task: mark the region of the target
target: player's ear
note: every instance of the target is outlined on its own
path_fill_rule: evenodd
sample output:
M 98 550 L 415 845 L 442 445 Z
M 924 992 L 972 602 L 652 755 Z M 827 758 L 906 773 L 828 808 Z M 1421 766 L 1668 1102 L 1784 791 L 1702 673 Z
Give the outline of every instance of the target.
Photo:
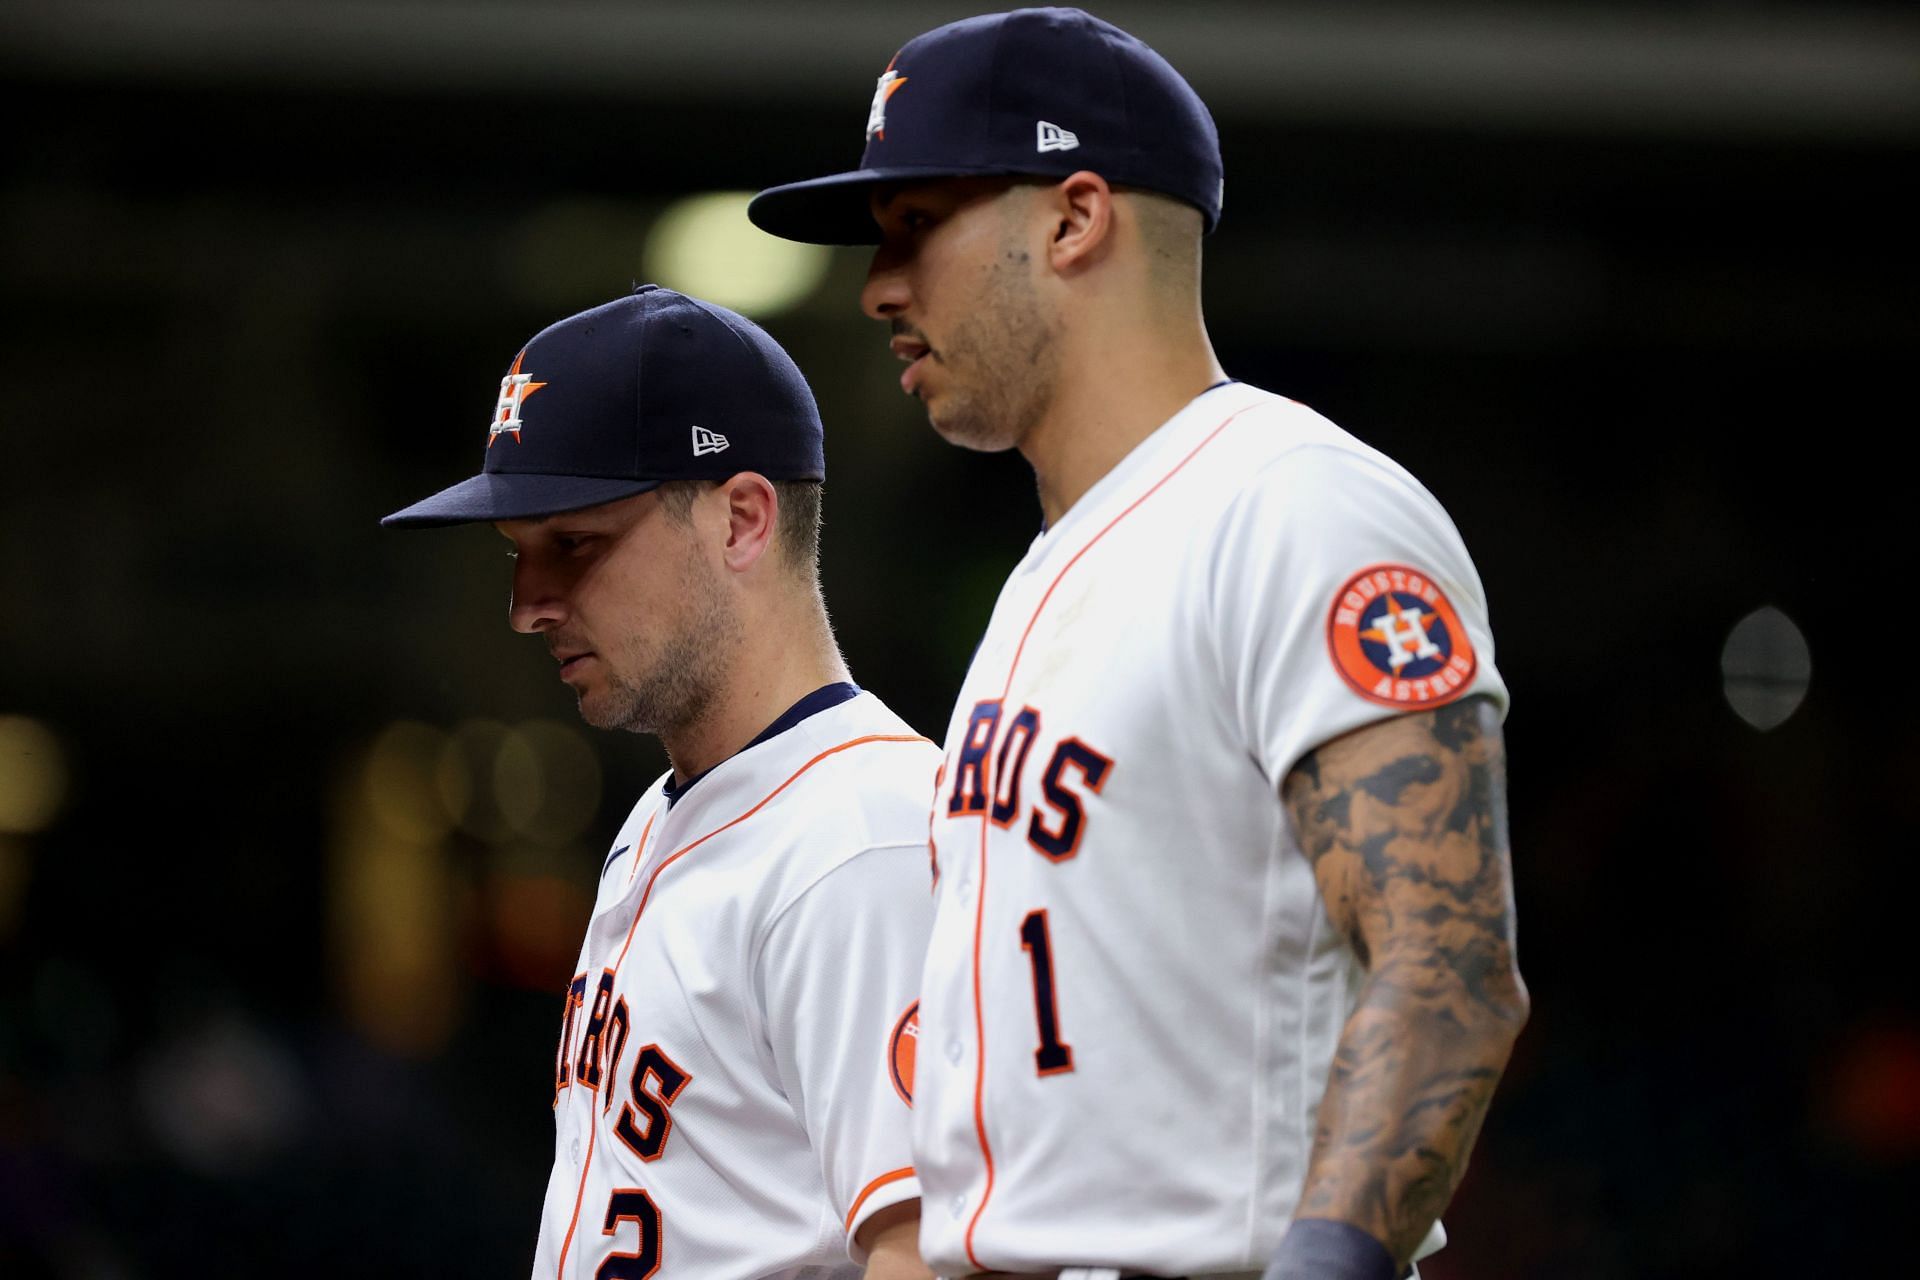
M 778 523 L 778 496 L 773 484 L 765 477 L 755 472 L 741 472 L 718 485 L 720 499 L 724 501 L 727 523 L 727 536 L 722 551 L 723 564 L 732 572 L 745 572 L 758 562 L 773 543 Z
M 1113 192 L 1105 179 L 1092 171 L 1078 171 L 1052 186 L 1044 189 L 1042 200 L 1050 221 L 1048 252 L 1051 265 L 1058 274 L 1070 274 L 1094 264 L 1103 258 L 1112 240 L 1114 221 Z

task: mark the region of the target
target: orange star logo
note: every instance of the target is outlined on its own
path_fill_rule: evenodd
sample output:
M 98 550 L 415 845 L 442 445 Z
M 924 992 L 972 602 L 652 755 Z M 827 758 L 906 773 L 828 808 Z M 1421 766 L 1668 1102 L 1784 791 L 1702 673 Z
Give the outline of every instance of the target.
M 510 433 L 518 444 L 523 423 L 520 414 L 523 401 L 547 383 L 532 380 L 532 375 L 521 372 L 526 353 L 524 348 L 517 356 L 507 375 L 502 379 L 499 396 L 490 427 L 489 450 L 501 434 Z
M 1431 612 L 1422 610 L 1417 601 L 1409 606 L 1391 592 L 1387 592 L 1388 612 L 1383 617 L 1397 617 L 1401 625 L 1401 629 L 1391 634 L 1378 624 L 1367 630 L 1358 632 L 1360 638 L 1391 646 L 1398 643 L 1400 636 L 1415 632 L 1425 638 L 1425 623 L 1436 615 Z

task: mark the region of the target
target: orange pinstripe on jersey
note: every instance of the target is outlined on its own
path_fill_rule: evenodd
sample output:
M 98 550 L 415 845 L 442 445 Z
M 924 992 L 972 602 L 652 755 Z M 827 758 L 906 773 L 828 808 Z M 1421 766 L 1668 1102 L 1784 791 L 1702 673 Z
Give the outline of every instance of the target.
M 986 1185 L 964 1235 L 964 1248 L 973 1267 L 989 1271 L 974 1252 L 973 1239 L 978 1223 L 992 1195 L 995 1177 L 994 1162 L 984 1120 L 984 1019 L 981 998 L 981 942 L 987 890 L 987 846 L 991 824 L 988 813 L 980 814 L 979 875 L 972 971 L 977 1046 L 974 1103 L 976 1131 L 987 1173 Z M 1030 635 L 1061 582 L 1093 547 L 1172 479 L 1251 405 L 1228 416 L 1163 476 L 1097 532 L 1064 565 L 1046 589 L 1022 633 L 1011 662 L 999 700 L 1003 706 L 1011 692 L 1013 681 Z M 989 797 L 995 793 L 991 759 L 982 763 L 983 789 Z
M 655 814 L 650 815 L 643 829 L 641 837 L 634 847 L 632 860 L 630 864 L 627 882 L 631 884 L 645 852 L 654 821 L 658 814 L 657 810 Z
M 690 842 L 663 859 L 650 875 L 619 955 L 612 970 L 616 976 L 628 954 L 635 932 L 661 874 L 683 856 L 715 837 L 753 817 L 813 767 L 826 759 L 849 749 L 874 743 L 931 742 L 921 735 L 893 735 L 875 734 L 852 739 L 825 750 L 811 758 L 758 802 L 737 817 Z M 594 1156 L 599 1123 L 589 1126 L 589 1144 L 572 1215 L 556 1266 L 556 1280 L 564 1280 L 566 1263 L 577 1228 L 586 1184 Z M 637 863 L 644 852 L 652 824 L 651 816 L 633 853 Z M 862 1198 L 874 1188 L 871 1184 Z
M 565 1264 L 577 1226 L 586 1183 L 590 1172 L 597 1138 L 598 1124 L 589 1127 L 589 1141 L 586 1159 L 583 1163 L 579 1186 L 576 1192 L 576 1201 L 560 1254 L 556 1272 L 557 1280 L 563 1280 L 565 1273 Z

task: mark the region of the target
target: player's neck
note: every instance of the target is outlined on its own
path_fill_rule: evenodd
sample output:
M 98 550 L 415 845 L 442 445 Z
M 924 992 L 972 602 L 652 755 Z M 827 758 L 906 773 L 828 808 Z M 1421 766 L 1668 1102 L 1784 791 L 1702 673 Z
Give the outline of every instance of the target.
M 1063 352 L 1061 384 L 1046 416 L 1021 440 L 1021 451 L 1035 470 L 1044 516 L 1050 528 L 1130 452 L 1204 390 L 1226 377 L 1197 318 L 1172 336 L 1160 330 L 1123 332 L 1084 331 L 1074 350 Z
M 711 704 L 695 722 L 660 736 L 679 784 L 734 756 L 804 696 L 821 687 L 852 678 L 838 650 L 817 595 L 811 600 L 742 620 L 745 634 Z

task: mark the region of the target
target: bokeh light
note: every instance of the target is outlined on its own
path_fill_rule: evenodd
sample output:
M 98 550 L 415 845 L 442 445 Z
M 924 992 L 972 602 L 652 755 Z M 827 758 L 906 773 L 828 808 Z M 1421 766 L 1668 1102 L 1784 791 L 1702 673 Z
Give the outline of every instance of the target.
M 493 978 L 527 990 L 554 992 L 564 988 L 580 949 L 580 937 L 593 908 L 592 896 L 576 884 L 558 876 L 497 873 L 489 877 L 485 887 L 485 922 L 492 948 Z
M 460 1011 L 456 966 L 457 888 L 446 847 L 454 822 L 441 798 L 438 768 L 448 749 L 449 735 L 428 725 L 401 721 L 383 729 L 357 761 L 335 807 L 329 907 L 334 978 L 348 1020 L 368 1041 L 402 1056 L 428 1056 L 443 1047 Z
M 1724 645 L 1721 659 L 1725 697 L 1735 712 L 1752 727 L 1763 732 L 1773 730 L 1791 717 L 1807 693 L 1811 670 L 1810 651 L 1804 636 L 1794 621 L 1778 609 L 1768 605 L 1745 616 L 1732 629 Z
M 0 715 L 0 833 L 31 834 L 44 830 L 59 812 L 68 790 L 67 766 L 57 736 L 41 722 L 22 716 Z
M 252 1172 L 298 1140 L 311 1109 L 295 1058 L 284 1046 L 241 1017 L 230 1014 L 178 1038 L 151 1056 L 136 1073 L 136 1096 L 148 1130 L 178 1163 L 203 1175 L 234 1175 Z
M 453 823 L 437 792 L 438 767 L 446 746 L 447 734 L 435 728 L 414 722 L 398 722 L 383 731 L 370 749 L 363 777 L 372 816 L 397 836 L 414 841 L 433 841 L 445 835 Z
M 456 726 L 435 771 L 436 789 L 450 816 L 464 832 L 491 844 L 510 838 L 514 830 L 501 808 L 499 790 L 495 783 L 499 761 L 513 731 L 502 722 L 478 718 L 466 720 Z
M 694 295 L 756 318 L 787 311 L 806 299 L 825 277 L 832 254 L 827 248 L 773 238 L 752 225 L 746 214 L 751 192 L 718 192 L 687 197 L 669 206 L 655 221 L 647 238 L 644 262 L 648 278 L 671 289 Z
M 601 769 L 597 758 L 579 731 L 558 722 L 537 719 L 520 725 L 502 741 L 491 775 L 500 811 L 516 832 L 542 843 L 559 844 L 579 835 L 597 814 L 601 793 Z

